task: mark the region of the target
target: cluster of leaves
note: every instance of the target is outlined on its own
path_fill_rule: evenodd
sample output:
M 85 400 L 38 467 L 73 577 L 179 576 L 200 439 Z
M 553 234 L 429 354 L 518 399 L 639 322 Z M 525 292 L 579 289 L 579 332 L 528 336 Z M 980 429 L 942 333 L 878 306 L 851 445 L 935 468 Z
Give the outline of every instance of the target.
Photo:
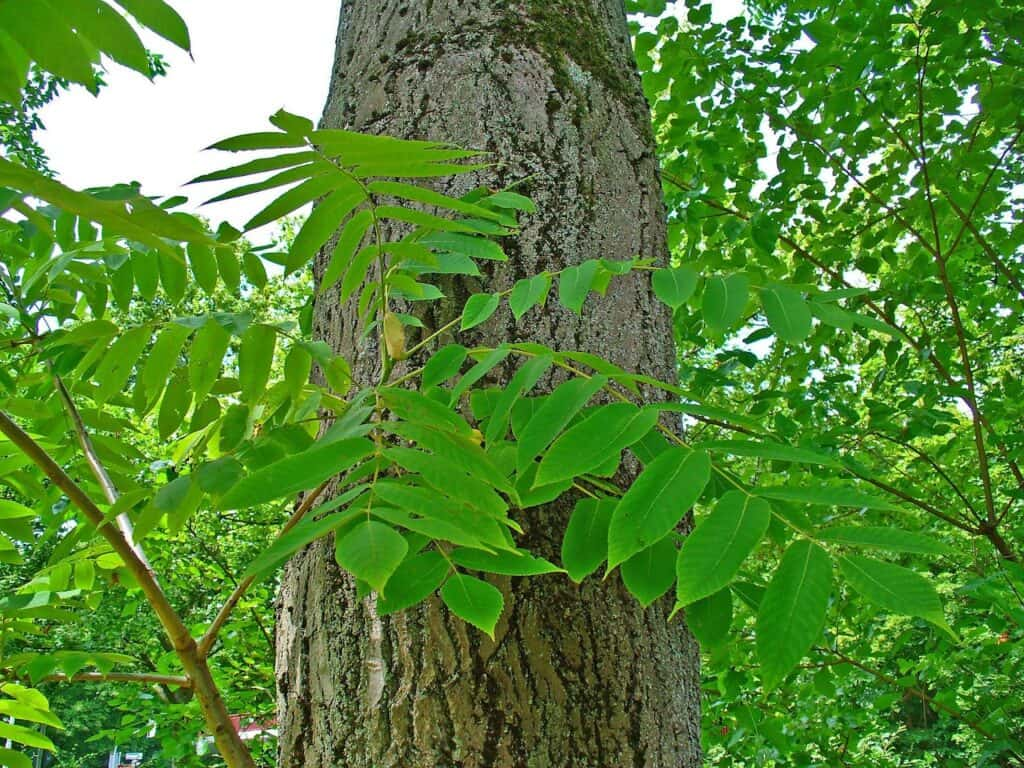
M 660 143 L 675 258 L 689 268 L 733 282 L 736 308 L 724 327 L 696 295 L 675 311 L 682 385 L 693 399 L 743 414 L 731 426 L 780 436 L 799 446 L 857 458 L 850 470 L 900 506 L 899 511 L 861 508 L 855 512 L 864 524 L 883 527 L 872 546 L 897 552 L 891 563 L 923 570 L 942 593 L 958 644 L 920 623 L 894 622 L 851 600 L 847 587 L 857 588 L 856 564 L 840 566 L 848 584 L 834 591 L 810 663 L 774 695 L 758 690 L 750 644 L 726 644 L 724 618 L 710 637 L 691 620 L 708 653 L 706 744 L 717 765 L 785 764 L 918 765 L 922 746 L 942 765 L 1002 765 L 1020 761 L 1020 678 L 1022 501 L 1021 310 L 1024 303 L 1019 185 L 1021 177 L 1021 7 L 1014 3 L 969 8 L 943 2 L 759 3 L 748 16 L 712 24 L 710 6 L 690 1 L 666 15 L 665 2 L 634 9 L 654 17 L 637 27 L 636 48 Z M 746 568 L 732 627 L 744 634 L 757 631 L 764 575 L 787 543 L 770 529 L 771 546 Z M 734 468 L 744 477 L 796 478 L 800 468 L 762 459 Z M 791 297 L 785 309 L 754 295 L 752 286 L 783 284 Z M 942 549 L 903 546 L 906 531 L 923 532 L 942 542 Z M 707 437 L 731 438 L 736 431 L 722 424 L 697 427 Z M 894 597 L 909 586 L 884 577 L 879 585 Z

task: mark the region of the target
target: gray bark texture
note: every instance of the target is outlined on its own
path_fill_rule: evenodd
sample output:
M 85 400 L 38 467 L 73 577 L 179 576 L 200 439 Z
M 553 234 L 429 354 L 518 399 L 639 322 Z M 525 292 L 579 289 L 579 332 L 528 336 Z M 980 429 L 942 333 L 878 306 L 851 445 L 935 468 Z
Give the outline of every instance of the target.
M 353 583 L 334 563 L 331 542 L 321 541 L 297 556 L 286 569 L 278 606 L 277 663 L 282 768 L 589 767 L 694 768 L 700 764 L 698 650 L 682 621 L 667 622 L 667 599 L 643 611 L 615 578 L 590 577 L 580 587 L 557 575 L 521 579 L 491 578 L 505 595 L 506 608 L 493 641 L 449 614 L 437 597 L 394 617 L 377 618 L 372 598 L 357 600 Z M 496 189 L 528 179 L 515 189 L 534 198 L 539 213 L 525 219 L 522 234 L 503 243 L 511 259 L 480 280 L 451 281 L 442 286 L 450 298 L 422 316 L 429 330 L 440 326 L 472 291 L 506 289 L 517 279 L 594 258 L 667 257 L 663 206 L 648 109 L 640 89 L 621 0 L 343 0 L 335 66 L 322 125 L 440 141 L 490 151 L 497 166 L 443 187 L 456 195 L 483 183 Z M 670 317 L 651 296 L 646 278 L 640 275 L 614 279 L 606 297 L 591 297 L 581 319 L 552 301 L 515 322 L 506 307 L 461 343 L 471 345 L 521 339 L 600 354 L 628 369 L 672 381 L 675 368 Z M 379 361 L 374 339 L 361 339 L 353 308 L 322 299 L 315 310 L 315 333 L 352 361 L 356 380 L 374 381 Z M 526 531 L 522 545 L 556 562 L 572 500 L 514 513 Z M 496 370 L 492 382 L 499 387 L 512 369 Z

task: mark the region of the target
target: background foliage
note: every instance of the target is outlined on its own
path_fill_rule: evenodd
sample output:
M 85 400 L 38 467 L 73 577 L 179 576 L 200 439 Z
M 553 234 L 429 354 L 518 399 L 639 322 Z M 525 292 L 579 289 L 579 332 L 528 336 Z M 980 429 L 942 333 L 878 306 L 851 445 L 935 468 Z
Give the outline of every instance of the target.
M 333 533 L 338 560 L 388 614 L 437 593 L 454 613 L 490 633 L 504 606 L 486 574 L 599 578 L 606 561 L 643 605 L 672 595 L 705 649 L 705 750 L 716 765 L 1017 765 L 1021 760 L 1022 529 L 1021 268 L 1021 8 L 1008 2 L 984 9 L 945 3 L 765 3 L 723 25 L 712 23 L 709 5 L 634 2 L 636 47 L 662 156 L 674 264 L 596 260 L 518 282 L 508 293 L 476 293 L 445 328 L 422 328 L 416 302 L 443 300 L 438 275 L 479 275 L 478 261 L 501 262 L 520 215 L 544 215 L 513 190 L 480 189 L 458 200 L 431 191 L 429 179 L 473 171 L 490 158 L 444 145 L 317 130 L 308 119 L 280 112 L 270 129 L 218 143 L 243 161 L 202 179 L 245 182 L 219 199 L 275 189 L 281 194 L 239 230 L 177 211 L 182 200 L 147 200 L 132 186 L 76 192 L 51 179 L 31 140 L 34 109 L 67 81 L 99 88 L 98 66 L 112 60 L 150 76 L 157 72 L 128 19 L 187 49 L 186 25 L 163 3 L 72 3 L 66 9 L 42 1 L 0 5 L 0 85 L 13 129 L 4 133 L 0 403 L 5 419 L 0 551 L 8 596 L 0 602 L 5 697 L 0 710 L 21 720 L 0 734 L 30 748 L 47 748 L 61 725 L 39 692 L 49 693 L 69 729 L 57 759 L 70 766 L 89 759 L 75 723 L 99 716 L 106 736 L 125 744 L 157 722 L 161 756 L 189 765 L 199 730 L 223 722 L 204 690 L 204 666 L 231 710 L 263 719 L 272 711 L 269 614 L 275 568 L 309 540 Z M 680 381 L 656 382 L 587 354 L 526 344 L 470 349 L 452 339 L 506 310 L 520 320 L 554 300 L 581 314 L 617 279 L 640 272 L 675 315 Z M 379 381 L 353 381 L 347 363 L 311 337 L 309 259 L 323 246 L 333 254 L 317 286 L 319 300 L 358 302 L 366 338 L 380 340 Z M 568 493 L 578 500 L 557 565 L 516 548 L 516 512 Z M 243 232 L 283 218 L 317 199 L 313 215 L 264 248 L 245 241 Z M 644 469 L 633 485 L 618 487 L 624 454 Z M 515 377 L 496 389 L 487 374 L 513 360 Z M 675 529 L 692 506 L 698 527 L 685 542 Z M 556 369 L 562 382 L 549 396 L 531 392 Z M 53 687 L 77 676 L 100 695 Z M 663 402 L 644 405 L 640 384 L 659 388 Z M 119 674 L 142 687 L 112 687 Z

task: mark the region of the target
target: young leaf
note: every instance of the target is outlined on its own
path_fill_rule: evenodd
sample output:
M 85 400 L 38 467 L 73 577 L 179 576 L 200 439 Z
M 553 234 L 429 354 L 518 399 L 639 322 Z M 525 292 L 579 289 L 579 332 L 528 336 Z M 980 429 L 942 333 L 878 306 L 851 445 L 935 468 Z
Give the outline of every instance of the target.
M 131 14 L 139 23 L 180 48 L 186 51 L 190 49 L 190 40 L 187 26 L 183 20 L 173 8 L 161 0 L 115 0 L 115 2 Z
M 134 367 L 151 337 L 152 332 L 150 326 L 142 326 L 125 332 L 111 347 L 104 357 L 93 378 L 98 386 L 93 395 L 98 405 L 104 403 L 123 389 Z
M 431 356 L 424 367 L 421 379 L 423 389 L 428 389 L 443 383 L 455 376 L 459 371 L 468 354 L 467 348 L 458 344 L 451 344 L 439 350 Z
M 404 559 L 408 550 L 408 545 L 404 537 L 389 526 L 379 522 L 369 520 L 361 522 L 345 535 L 337 540 L 335 546 L 335 556 L 338 564 L 357 578 L 367 582 L 376 592 L 383 592 L 389 580 Z
M 710 477 L 710 461 L 706 453 L 681 447 L 665 450 L 647 466 L 620 501 L 611 518 L 608 536 L 608 571 L 663 538 L 676 526 L 703 491 Z
M 505 437 L 512 408 L 517 400 L 524 394 L 530 390 L 552 365 L 552 356 L 546 355 L 532 358 L 523 364 L 501 392 L 488 419 L 485 440 L 488 445 Z
M 430 595 L 441 585 L 451 566 L 438 551 L 431 551 L 410 555 L 401 563 L 391 576 L 383 593 L 378 596 L 377 611 L 379 615 L 385 616 L 419 603 Z
M 220 374 L 223 359 L 231 339 L 230 333 L 214 320 L 210 319 L 200 328 L 192 342 L 189 358 L 189 381 L 196 401 L 200 401 L 207 395 Z
M 807 303 L 798 291 L 788 286 L 779 285 L 761 290 L 761 300 L 769 324 L 779 338 L 790 343 L 798 343 L 803 341 L 810 335 L 812 324 L 812 315 Z
M 596 259 L 589 259 L 578 265 L 566 268 L 559 277 L 558 297 L 561 304 L 577 314 L 581 314 L 583 304 L 593 285 L 597 272 L 599 264 Z
M 731 491 L 722 496 L 708 517 L 688 536 L 679 554 L 677 565 L 677 604 L 685 606 L 721 590 L 730 583 L 744 561 L 767 531 L 771 518 L 771 509 L 763 499 L 752 497 L 739 491 Z
M 520 473 L 544 450 L 590 400 L 608 382 L 606 377 L 598 375 L 590 378 L 573 378 L 561 384 L 546 398 L 541 406 L 530 419 L 519 437 L 517 452 L 517 467 Z
M 734 274 L 724 278 L 716 276 L 707 279 L 702 302 L 703 315 L 706 326 L 714 333 L 721 334 L 729 330 L 742 318 L 747 302 L 749 287 L 748 279 L 743 274 Z
M 578 583 L 595 571 L 606 558 L 608 549 L 608 526 L 617 501 L 611 499 L 584 498 L 577 502 L 571 515 L 561 546 L 561 554 L 562 562 L 572 580 Z
M 630 403 L 613 403 L 595 409 L 589 416 L 556 439 L 541 460 L 534 486 L 548 485 L 593 471 L 620 454 L 622 450 L 642 438 L 657 423 L 657 411 L 650 409 L 641 409 Z
M 680 307 L 692 296 L 696 288 L 699 276 L 695 270 L 690 267 L 683 266 L 678 268 L 660 269 L 652 273 L 652 287 L 656 296 L 665 304 L 673 309 Z
M 865 598 L 886 610 L 898 614 L 921 617 L 953 635 L 945 618 L 939 597 L 931 583 L 919 573 L 894 564 L 857 555 L 846 555 L 839 558 L 840 571 L 849 584 Z
M 473 294 L 467 301 L 464 307 L 460 330 L 465 331 L 481 324 L 490 318 L 496 310 L 500 302 L 500 296 L 493 294 Z
M 764 689 L 770 690 L 776 687 L 822 635 L 831 587 L 831 561 L 824 549 L 809 541 L 799 538 L 788 547 L 766 591 L 761 599 L 756 622 L 756 639 L 757 653 L 762 666 L 762 678 Z
M 549 274 L 541 273 L 530 278 L 519 280 L 514 285 L 509 298 L 509 305 L 517 322 L 531 307 L 540 304 L 542 306 L 552 283 Z
M 842 545 L 905 553 L 942 556 L 954 554 L 952 548 L 942 542 L 922 534 L 893 527 L 869 526 L 836 526 L 819 530 L 814 534 L 818 540 Z
M 756 489 L 756 494 L 768 499 L 826 506 L 843 506 L 884 511 L 899 511 L 899 507 L 885 500 L 846 485 L 836 484 L 799 487 L 762 487 Z
M 622 563 L 620 571 L 623 582 L 631 594 L 633 594 L 644 609 L 667 592 L 675 581 L 676 573 L 675 565 L 676 557 L 676 550 L 673 540 L 675 535 L 669 534 L 651 546 L 634 555 Z
M 491 584 L 464 574 L 455 574 L 447 580 L 441 590 L 442 599 L 452 613 L 481 630 L 493 640 L 495 627 L 503 609 L 504 602 L 501 592 Z
M 718 646 L 727 638 L 732 621 L 732 592 L 727 587 L 686 607 L 685 612 L 686 623 L 705 651 Z
M 219 509 L 234 509 L 253 506 L 277 499 L 289 497 L 301 491 L 311 489 L 323 481 L 348 469 L 375 450 L 372 442 L 362 438 L 354 438 L 329 443 L 325 445 L 317 444 L 306 450 L 260 468 L 244 478 L 219 500 Z
M 245 402 L 254 403 L 261 399 L 267 386 L 273 361 L 277 332 L 272 326 L 254 324 L 248 328 L 242 337 L 239 355 L 239 381 L 242 397 Z
M 459 548 L 452 551 L 450 557 L 454 563 L 470 570 L 513 576 L 528 576 L 562 572 L 560 568 L 542 558 L 535 557 L 524 551 L 503 551 L 492 553 L 485 552 L 478 549 Z

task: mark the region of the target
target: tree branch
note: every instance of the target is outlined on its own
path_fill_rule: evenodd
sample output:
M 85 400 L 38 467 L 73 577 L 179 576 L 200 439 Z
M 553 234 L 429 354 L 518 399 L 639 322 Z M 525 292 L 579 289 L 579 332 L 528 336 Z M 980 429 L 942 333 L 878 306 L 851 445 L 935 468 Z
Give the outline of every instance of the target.
M 256 580 L 256 576 L 249 576 L 240 581 L 223 605 L 211 624 L 200 639 L 197 648 L 200 658 L 207 658 L 217 636 L 230 617 L 232 611 L 247 591 Z M 295 511 L 282 528 L 275 540 L 279 539 L 299 523 L 330 484 L 328 480 L 306 495 Z
M 199 699 L 206 722 L 225 761 L 232 768 L 256 768 L 251 755 L 235 730 L 228 711 L 204 658 L 198 655 L 195 641 L 159 585 L 150 567 L 142 561 L 118 528 L 108 524 L 102 511 L 75 481 L 71 479 L 49 454 L 2 411 L 0 411 L 0 431 L 46 475 L 80 510 L 120 557 L 138 584 L 165 631 Z
M 72 426 L 88 465 L 101 488 L 109 504 L 115 504 L 120 495 L 112 479 L 100 460 L 79 412 L 61 377 L 56 373 L 52 374 L 55 387 L 72 423 Z M 139 560 L 149 568 L 149 562 L 141 545 L 135 541 L 133 524 L 126 511 L 117 515 L 116 521 L 123 537 L 135 553 Z

